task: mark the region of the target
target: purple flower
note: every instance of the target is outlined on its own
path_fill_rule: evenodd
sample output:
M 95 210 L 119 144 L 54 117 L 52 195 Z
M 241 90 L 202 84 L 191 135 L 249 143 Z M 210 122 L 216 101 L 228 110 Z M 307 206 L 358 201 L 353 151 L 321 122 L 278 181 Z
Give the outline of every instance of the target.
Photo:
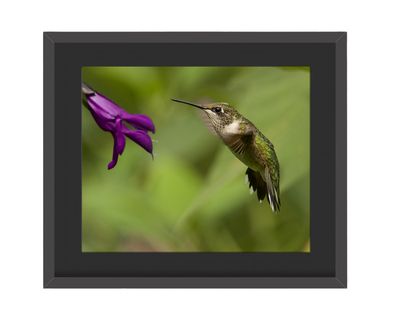
M 139 145 L 152 155 L 152 140 L 148 134 L 148 130 L 155 134 L 155 127 L 152 121 L 148 116 L 141 114 L 130 114 L 120 107 L 114 102 L 82 83 L 82 92 L 85 98 L 84 102 L 97 124 L 102 130 L 110 132 L 113 136 L 114 140 L 114 144 L 112 160 L 108 165 L 108 169 L 114 168 L 118 160 L 118 156 L 123 153 L 125 146 L 125 137 L 127 137 Z

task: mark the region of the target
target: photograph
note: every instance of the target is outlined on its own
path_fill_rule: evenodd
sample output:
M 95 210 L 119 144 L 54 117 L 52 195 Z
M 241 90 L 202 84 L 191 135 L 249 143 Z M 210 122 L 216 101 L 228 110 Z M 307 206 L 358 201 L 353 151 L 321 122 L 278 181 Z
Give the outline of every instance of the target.
M 233 67 L 205 66 L 83 66 L 82 71 L 82 252 L 311 252 L 310 231 L 310 66 L 237 66 Z

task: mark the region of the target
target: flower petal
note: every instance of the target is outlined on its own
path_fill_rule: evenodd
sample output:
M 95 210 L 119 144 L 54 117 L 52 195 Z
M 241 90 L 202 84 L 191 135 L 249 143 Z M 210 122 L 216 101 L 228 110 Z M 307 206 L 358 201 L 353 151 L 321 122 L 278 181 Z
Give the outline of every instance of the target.
M 114 139 L 114 143 L 116 147 L 117 152 L 120 156 L 123 152 L 125 147 L 125 137 L 122 131 L 123 127 L 122 126 L 122 120 L 118 118 L 117 117 L 116 122 L 115 129 L 113 133 Z
M 115 167 L 118 161 L 118 155 L 116 143 L 114 143 L 113 153 L 112 160 L 113 161 L 109 162 L 108 167 L 109 170 Z
M 120 107 L 114 102 L 106 97 L 96 92 L 95 94 L 87 95 L 86 96 L 87 101 L 91 109 L 97 114 L 106 119 L 110 120 L 115 118 L 116 116 L 124 114 L 124 110 Z
M 133 141 L 139 145 L 152 155 L 153 148 L 152 141 L 152 140 L 149 135 L 145 132 L 140 130 L 131 130 L 124 128 L 123 129 L 123 133 Z
M 108 164 L 108 169 L 111 169 L 115 167 L 117 163 L 119 154 L 121 156 L 123 152 L 125 147 L 125 137 L 122 130 L 123 128 L 122 123 L 122 119 L 118 118 L 117 117 L 114 130 L 111 132 L 113 136 L 114 140 L 113 155 L 112 161 Z
M 100 114 L 97 113 L 90 107 L 89 106 L 89 110 L 98 126 L 105 131 L 113 131 L 115 127 L 114 120 L 105 118 Z
M 123 119 L 133 126 L 134 128 L 145 131 L 150 131 L 154 133 L 155 133 L 155 127 L 153 122 L 151 118 L 146 115 L 142 114 L 133 114 L 125 113 L 123 117 Z

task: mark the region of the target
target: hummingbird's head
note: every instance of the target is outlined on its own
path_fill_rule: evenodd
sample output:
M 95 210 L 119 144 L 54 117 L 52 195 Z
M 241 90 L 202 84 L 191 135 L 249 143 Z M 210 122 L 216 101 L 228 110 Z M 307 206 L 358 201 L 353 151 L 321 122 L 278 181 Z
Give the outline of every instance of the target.
M 206 104 L 197 104 L 177 99 L 170 99 L 173 101 L 189 105 L 197 108 L 202 111 L 202 117 L 205 121 L 209 128 L 214 130 L 215 132 L 220 133 L 224 127 L 232 123 L 236 120 L 240 118 L 240 114 L 231 106 L 227 103 L 223 102 L 212 103 Z

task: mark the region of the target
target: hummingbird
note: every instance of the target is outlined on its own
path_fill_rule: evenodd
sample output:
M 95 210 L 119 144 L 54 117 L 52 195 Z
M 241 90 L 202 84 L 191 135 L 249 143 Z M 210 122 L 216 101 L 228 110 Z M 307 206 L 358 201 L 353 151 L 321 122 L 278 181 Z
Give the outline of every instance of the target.
M 222 140 L 222 141 L 239 160 L 248 167 L 245 174 L 246 179 L 251 193 L 257 192 L 257 196 L 260 203 L 266 198 L 273 212 L 279 212 L 281 203 L 279 186 L 280 176 L 279 162 L 272 143 L 260 131 L 254 124 L 243 116 L 232 106 L 227 103 L 223 102 L 204 104 L 198 104 L 178 99 L 170 99 L 173 101 L 195 107 L 201 110 L 201 116 L 207 127 L 211 132 Z

